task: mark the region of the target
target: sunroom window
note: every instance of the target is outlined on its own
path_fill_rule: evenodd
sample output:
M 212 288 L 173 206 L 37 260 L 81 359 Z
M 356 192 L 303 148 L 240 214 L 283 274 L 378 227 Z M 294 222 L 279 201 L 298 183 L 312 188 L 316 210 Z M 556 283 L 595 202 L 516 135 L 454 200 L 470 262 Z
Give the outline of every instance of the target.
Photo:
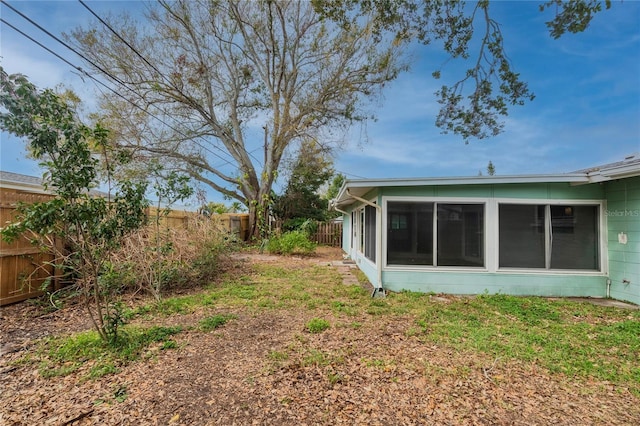
M 499 209 L 499 267 L 524 268 L 599 270 L 600 265 L 599 254 L 598 212 L 600 208 L 596 205 L 534 205 L 500 204 Z
M 480 267 L 484 266 L 484 204 L 460 204 L 425 202 L 387 202 L 387 264 L 392 265 L 466 266 Z

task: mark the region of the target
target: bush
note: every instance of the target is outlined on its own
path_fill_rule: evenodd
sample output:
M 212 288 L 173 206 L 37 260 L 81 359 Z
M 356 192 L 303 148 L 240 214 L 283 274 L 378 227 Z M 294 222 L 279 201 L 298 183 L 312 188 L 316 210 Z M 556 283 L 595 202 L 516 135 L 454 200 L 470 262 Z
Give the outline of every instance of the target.
M 282 227 L 285 232 L 296 231 L 301 231 L 310 237 L 317 232 L 318 226 L 318 222 L 315 220 L 304 218 L 294 218 L 285 220 Z
M 267 250 L 272 253 L 288 255 L 293 254 L 304 255 L 308 255 L 315 252 L 316 244 L 310 241 L 306 233 L 299 231 L 291 231 L 278 236 L 273 237 L 268 241 Z
M 218 271 L 220 264 L 220 257 L 231 250 L 235 240 L 229 233 L 225 231 L 218 220 L 194 215 L 184 228 L 169 229 L 161 229 L 159 235 L 154 226 L 149 226 L 134 233 L 127 238 L 117 252 L 110 258 L 108 275 L 110 281 L 116 281 L 125 287 L 138 291 L 143 291 L 151 294 L 159 300 L 164 290 L 190 284 L 203 285 L 208 283 Z

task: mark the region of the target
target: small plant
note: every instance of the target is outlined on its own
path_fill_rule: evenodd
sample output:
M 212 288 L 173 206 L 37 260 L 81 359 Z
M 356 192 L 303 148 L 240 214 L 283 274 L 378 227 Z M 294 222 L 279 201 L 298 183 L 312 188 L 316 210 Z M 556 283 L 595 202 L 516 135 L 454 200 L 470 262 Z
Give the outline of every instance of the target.
M 328 321 L 323 319 L 318 318 L 314 318 L 307 322 L 307 323 L 305 327 L 308 332 L 315 334 L 320 333 L 324 331 L 329 328 L 330 328 L 330 325 Z
M 121 403 L 125 401 L 128 395 L 127 392 L 127 385 L 125 384 L 121 384 L 114 387 L 113 396 L 116 401 Z
M 207 332 L 211 331 L 220 327 L 230 320 L 238 317 L 232 314 L 218 314 L 204 319 L 199 322 L 199 327 L 201 331 Z
M 293 254 L 304 255 L 309 255 L 315 252 L 316 244 L 310 241 L 305 232 L 301 231 L 290 231 L 292 232 L 287 232 L 279 236 L 272 237 L 267 244 L 267 251 L 277 254 L 289 255 Z
M 126 321 L 125 320 L 124 308 L 122 303 L 119 301 L 110 305 L 105 309 L 104 320 L 104 327 L 109 345 L 114 346 L 118 344 L 118 333 L 121 326 L 125 325 Z
M 274 361 L 283 361 L 288 359 L 289 357 L 287 353 L 274 350 L 271 350 L 268 355 L 269 359 L 273 360 Z

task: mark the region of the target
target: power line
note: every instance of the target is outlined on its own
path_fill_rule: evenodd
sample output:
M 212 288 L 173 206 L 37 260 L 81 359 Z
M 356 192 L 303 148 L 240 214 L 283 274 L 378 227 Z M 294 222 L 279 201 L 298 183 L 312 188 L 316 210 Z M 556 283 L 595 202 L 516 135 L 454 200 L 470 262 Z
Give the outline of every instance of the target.
M 180 88 L 169 79 L 154 65 L 143 55 L 125 39 L 107 22 L 93 10 L 82 0 L 78 0 L 81 5 L 83 6 L 109 30 L 120 40 L 134 53 L 150 67 L 173 89 L 177 91 L 184 99 L 191 99 Z M 256 162 L 256 163 L 262 167 L 261 162 L 249 154 Z M 229 153 L 225 152 L 221 148 L 215 147 L 223 153 L 232 157 Z M 199 137 L 203 139 L 201 135 Z
M 103 86 L 116 95 L 143 112 L 154 118 L 183 137 L 188 139 L 188 137 L 178 129 L 169 124 L 165 121 L 123 96 L 112 88 L 88 73 L 80 67 L 75 65 L 60 55 L 9 23 L 0 17 L 0 21 L 4 23 L 31 41 L 38 45 L 83 74 Z M 95 67 L 114 81 L 126 89 L 139 97 L 141 97 L 131 89 L 121 80 L 99 66 L 64 42 L 27 16 L 22 13 L 10 5 L 6 1 L 2 1 L 6 6 L 53 39 Z M 233 165 L 232 161 L 224 158 L 208 149 L 205 148 L 207 152 L 217 157 L 229 165 Z

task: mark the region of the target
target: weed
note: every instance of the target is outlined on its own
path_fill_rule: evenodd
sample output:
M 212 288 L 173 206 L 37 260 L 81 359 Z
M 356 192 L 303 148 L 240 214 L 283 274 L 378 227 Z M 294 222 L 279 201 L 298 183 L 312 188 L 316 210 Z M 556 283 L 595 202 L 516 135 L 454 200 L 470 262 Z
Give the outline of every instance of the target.
M 168 340 L 163 342 L 160 348 L 161 350 L 176 349 L 178 346 L 177 342 L 173 340 Z
M 229 320 L 238 318 L 237 316 L 232 314 L 218 314 L 204 319 L 199 322 L 199 329 L 204 332 L 209 332 L 218 328 L 227 323 Z
M 267 244 L 267 250 L 272 253 L 288 255 L 293 254 L 304 255 L 308 255 L 314 252 L 316 248 L 316 244 L 310 241 L 306 233 L 301 231 L 290 231 L 278 236 L 272 237 Z
M 174 341 L 171 345 L 169 337 L 178 333 L 183 329 L 179 327 L 152 327 L 147 329 L 127 328 L 122 329 L 116 344 L 108 344 L 102 340 L 97 332 L 93 331 L 80 333 L 66 337 L 44 340 L 41 344 L 37 354 L 40 359 L 39 372 L 44 377 L 64 376 L 82 369 L 87 362 L 92 362 L 86 378 L 93 379 L 117 372 L 117 365 L 137 360 L 150 344 L 156 342 L 162 342 L 164 350 L 177 346 Z
M 340 383 L 342 383 L 345 379 L 344 375 L 341 373 L 332 371 L 332 372 L 327 373 L 327 377 L 331 386 Z
M 305 327 L 308 332 L 316 334 L 324 331 L 329 328 L 330 328 L 330 325 L 328 321 L 323 319 L 318 318 L 314 318 L 307 322 Z
M 127 385 L 123 384 L 122 384 L 115 386 L 115 387 L 113 391 L 113 396 L 116 401 L 120 403 L 124 402 L 127 398 L 128 394 Z
M 268 353 L 268 358 L 274 361 L 282 361 L 286 360 L 290 357 L 289 356 L 286 352 L 283 352 L 272 350 Z

